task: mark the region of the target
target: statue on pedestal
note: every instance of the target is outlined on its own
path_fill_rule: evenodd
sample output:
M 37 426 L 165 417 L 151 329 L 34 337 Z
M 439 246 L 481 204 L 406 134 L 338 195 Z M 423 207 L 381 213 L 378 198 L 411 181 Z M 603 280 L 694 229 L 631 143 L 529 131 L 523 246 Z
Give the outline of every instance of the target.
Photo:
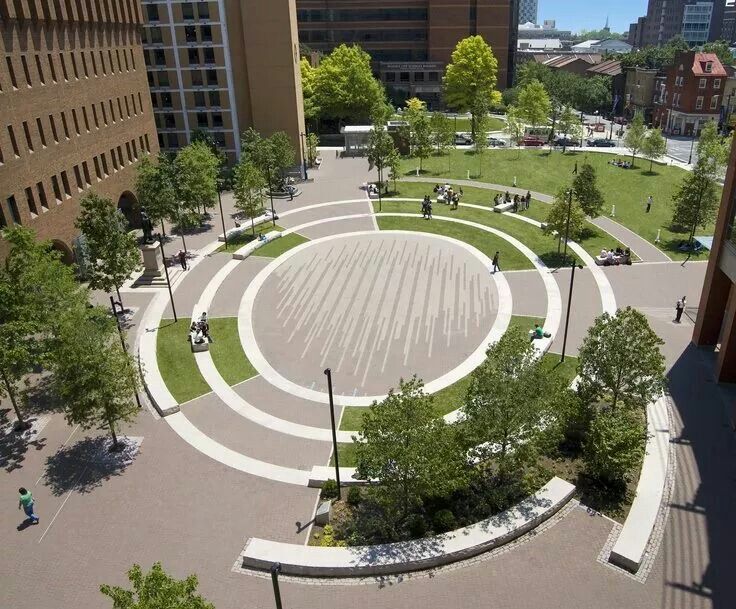
M 141 208 L 141 224 L 143 232 L 143 244 L 153 244 L 153 225 L 150 219 L 145 210 L 145 208 Z

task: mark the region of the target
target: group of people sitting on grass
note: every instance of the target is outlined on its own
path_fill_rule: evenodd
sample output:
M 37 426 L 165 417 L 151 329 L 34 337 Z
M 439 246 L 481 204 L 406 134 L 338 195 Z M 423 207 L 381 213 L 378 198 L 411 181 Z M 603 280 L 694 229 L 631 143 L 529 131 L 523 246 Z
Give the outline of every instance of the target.
M 209 330 L 209 326 L 206 312 L 203 312 L 198 320 L 193 321 L 190 327 L 190 339 L 196 344 L 201 344 L 206 341 L 211 341 Z
M 451 206 L 451 209 L 457 209 L 461 198 L 463 197 L 463 191 L 461 186 L 456 192 L 453 187 L 447 183 L 443 185 L 436 184 L 432 191 L 437 194 L 437 203 L 443 203 Z
M 626 264 L 631 265 L 631 253 L 629 248 L 623 249 L 619 245 L 615 249 L 611 248 L 610 250 L 602 249 L 598 258 L 599 262 L 606 266 Z
M 615 159 L 608 161 L 610 162 L 608 163 L 621 168 L 627 169 L 631 168 L 633 165 L 630 161 L 626 161 L 620 160 L 617 158 L 613 158 Z

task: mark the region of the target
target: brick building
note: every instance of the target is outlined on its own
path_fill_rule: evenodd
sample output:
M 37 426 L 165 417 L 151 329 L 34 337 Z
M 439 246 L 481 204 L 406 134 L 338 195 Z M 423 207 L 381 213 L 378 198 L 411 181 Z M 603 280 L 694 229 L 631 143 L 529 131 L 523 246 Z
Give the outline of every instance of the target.
M 193 131 L 207 131 L 228 156 L 231 163 L 237 160 L 240 150 L 240 134 L 251 126 L 266 136 L 278 131 L 286 131 L 297 151 L 302 149 L 304 126 L 295 0 L 216 0 L 189 2 L 178 0 L 141 0 L 144 13 L 143 45 L 160 148 L 172 152 L 190 143 Z
M 0 54 L 4 57 L 0 66 L 0 102 L 3 124 L 0 134 L 0 227 L 21 224 L 32 228 L 40 238 L 51 240 L 67 262 L 72 262 L 74 241 L 78 234 L 74 226 L 81 197 L 90 190 L 113 200 L 133 219 L 135 167 L 139 159 L 158 150 L 140 38 L 142 14 L 137 0 L 30 2 L 0 0 Z M 0 239 L 0 258 L 7 254 L 7 243 Z
M 705 123 L 711 120 L 719 121 L 727 76 L 727 72 L 715 54 L 689 51 L 678 54 L 672 66 L 667 70 L 666 77 L 658 92 L 653 119 L 655 125 L 659 125 L 668 134 L 689 136 L 698 134 Z
M 512 84 L 515 53 L 517 44 L 518 0 L 296 0 L 300 41 L 314 50 L 328 52 L 343 43 L 360 45 L 373 59 L 375 72 L 384 83 L 394 102 L 399 103 L 413 95 L 425 100 L 432 109 L 441 105 L 442 73 L 458 41 L 470 35 L 481 35 L 491 47 L 498 61 L 498 89 L 504 89 Z

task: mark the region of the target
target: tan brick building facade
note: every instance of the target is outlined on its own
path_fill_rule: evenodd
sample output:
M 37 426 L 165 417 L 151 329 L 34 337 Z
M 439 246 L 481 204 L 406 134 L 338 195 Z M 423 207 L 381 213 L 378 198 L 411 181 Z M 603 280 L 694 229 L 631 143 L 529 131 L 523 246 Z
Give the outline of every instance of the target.
M 21 224 L 34 230 L 40 238 L 52 240 L 68 261 L 72 260 L 74 239 L 79 235 L 74 226 L 81 198 L 90 191 L 111 199 L 127 211 L 134 205 L 135 163 L 145 155 L 158 153 L 158 148 L 140 36 L 143 17 L 138 0 L 0 0 L 0 216 L 0 226 Z M 7 244 L 0 239 L 0 259 L 7 253 Z

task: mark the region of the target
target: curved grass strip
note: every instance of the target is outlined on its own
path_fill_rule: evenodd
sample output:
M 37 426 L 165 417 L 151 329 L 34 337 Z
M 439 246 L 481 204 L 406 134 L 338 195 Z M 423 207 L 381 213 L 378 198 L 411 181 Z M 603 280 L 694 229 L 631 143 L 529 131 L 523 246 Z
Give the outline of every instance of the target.
M 297 233 L 290 233 L 279 238 L 265 245 L 254 252 L 253 256 L 275 258 L 289 250 L 310 240 L 309 239 Z
M 256 371 L 249 361 L 242 348 L 238 334 L 237 317 L 226 317 L 222 318 L 209 318 L 210 330 L 214 342 L 210 343 L 210 353 L 217 369 L 229 385 L 235 385 L 257 375 Z
M 168 389 L 179 404 L 192 400 L 211 391 L 209 386 L 202 376 L 195 361 L 188 338 L 188 334 L 190 323 L 190 319 L 180 319 L 177 323 L 172 319 L 162 319 L 157 332 L 156 352 L 159 369 L 162 377 Z

